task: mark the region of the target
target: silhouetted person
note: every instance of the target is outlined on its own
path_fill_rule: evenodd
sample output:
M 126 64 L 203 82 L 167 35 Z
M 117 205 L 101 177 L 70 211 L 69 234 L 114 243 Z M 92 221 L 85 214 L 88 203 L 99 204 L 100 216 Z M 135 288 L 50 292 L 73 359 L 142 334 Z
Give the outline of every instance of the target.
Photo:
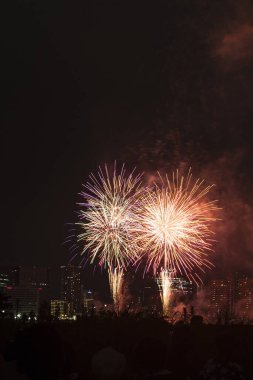
M 187 358 L 192 348 L 193 343 L 193 339 L 190 326 L 188 325 L 181 325 L 179 324 L 174 326 L 173 331 L 171 337 L 171 343 L 169 356 L 172 368 L 174 373 L 182 379 L 187 379 L 189 376 L 189 368 Z
M 227 333 L 223 333 L 218 335 L 216 339 L 216 354 L 214 358 L 209 360 L 206 364 L 203 371 L 201 373 L 201 379 L 212 380 L 244 380 L 245 378 L 242 370 L 240 366 L 236 361 L 237 357 L 236 353 L 237 349 L 236 339 L 231 335 Z
M 126 359 L 124 355 L 110 347 L 105 348 L 100 350 L 93 356 L 92 361 L 92 375 L 94 379 L 99 380 L 120 380 L 125 378 L 126 372 Z
M 17 337 L 15 343 L 16 358 L 18 370 L 32 380 L 48 380 L 55 379 L 53 380 L 61 379 L 64 373 L 65 367 L 65 356 L 63 343 L 61 338 L 54 328 L 46 325 L 35 325 L 21 332 Z
M 199 315 L 193 315 L 191 319 L 191 325 L 194 326 L 202 326 L 203 324 L 203 317 Z
M 138 379 L 161 380 L 172 380 L 180 378 L 171 372 L 173 371 L 166 369 L 166 359 L 167 349 L 166 344 L 162 341 L 158 339 L 151 337 L 147 337 L 142 340 L 139 343 L 135 348 L 133 352 L 133 358 L 132 363 L 133 371 L 135 375 Z

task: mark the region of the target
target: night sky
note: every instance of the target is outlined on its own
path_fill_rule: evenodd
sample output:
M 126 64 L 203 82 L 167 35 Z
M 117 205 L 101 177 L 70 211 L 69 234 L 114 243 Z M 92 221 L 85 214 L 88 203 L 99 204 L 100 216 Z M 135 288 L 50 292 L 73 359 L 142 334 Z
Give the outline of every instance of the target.
M 219 198 L 223 220 L 217 224 L 216 263 L 217 272 L 236 270 L 253 273 L 253 168 L 253 7 L 250 1 L 208 0 L 107 1 L 97 0 L 67 2 L 61 1 L 37 0 L 6 2 L 1 12 L 1 90 L 2 94 L 1 131 L 1 263 L 16 264 L 58 265 L 65 264 L 70 257 L 69 249 L 63 243 L 68 233 L 68 223 L 75 221 L 81 185 L 100 163 L 117 161 L 126 162 L 130 169 L 135 166 L 147 172 L 147 178 L 157 170 L 185 170 L 191 166 L 194 176 L 207 178 L 207 183 L 216 183 L 215 197 Z

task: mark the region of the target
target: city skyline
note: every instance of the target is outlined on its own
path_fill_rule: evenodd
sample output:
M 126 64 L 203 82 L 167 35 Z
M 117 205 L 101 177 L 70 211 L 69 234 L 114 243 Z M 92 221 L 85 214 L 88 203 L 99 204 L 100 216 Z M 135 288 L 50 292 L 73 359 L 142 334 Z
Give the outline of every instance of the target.
M 110 294 L 109 287 L 106 295 L 99 292 L 85 280 L 85 271 L 79 266 L 68 265 L 59 267 L 59 291 L 56 297 L 50 281 L 50 268 L 33 266 L 29 267 L 20 266 L 10 267 L 4 267 L 0 265 L 0 292 L 8 297 L 11 307 L 9 311 L 15 315 L 28 315 L 32 312 L 38 317 L 41 305 L 46 301 L 51 307 L 51 314 L 56 317 L 59 315 L 64 319 L 89 312 L 95 304 L 98 311 L 107 307 L 113 309 L 113 304 Z M 231 320 L 253 320 L 253 277 L 249 277 L 244 274 L 236 273 L 221 279 L 211 279 L 199 289 L 183 277 L 174 277 L 171 287 L 170 308 L 171 312 L 175 311 L 183 315 L 183 308 L 191 309 L 196 313 L 204 316 L 209 323 L 214 323 L 219 320 L 224 323 Z M 122 311 L 126 308 L 134 313 L 141 310 L 147 310 L 157 313 L 162 311 L 161 288 L 156 286 L 157 281 L 159 285 L 159 277 L 155 277 L 151 274 L 136 284 L 135 274 L 127 275 L 124 281 L 127 287 L 127 298 Z

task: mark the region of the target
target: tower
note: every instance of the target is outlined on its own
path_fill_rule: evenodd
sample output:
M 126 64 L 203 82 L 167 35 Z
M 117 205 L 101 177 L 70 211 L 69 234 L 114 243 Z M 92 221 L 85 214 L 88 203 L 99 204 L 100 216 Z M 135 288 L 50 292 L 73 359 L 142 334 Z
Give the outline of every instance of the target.
M 67 265 L 65 266 L 61 266 L 61 295 L 63 300 L 68 302 L 71 306 L 71 311 L 73 314 L 80 313 L 81 307 L 81 266 Z

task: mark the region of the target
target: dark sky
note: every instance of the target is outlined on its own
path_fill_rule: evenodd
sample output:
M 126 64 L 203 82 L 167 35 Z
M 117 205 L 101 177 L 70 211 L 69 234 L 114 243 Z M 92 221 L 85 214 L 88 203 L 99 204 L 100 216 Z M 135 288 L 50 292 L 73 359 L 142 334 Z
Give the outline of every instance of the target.
M 148 172 L 158 170 L 192 167 L 195 176 L 203 176 L 217 185 L 216 193 L 223 209 L 223 222 L 218 227 L 217 268 L 253 270 L 253 214 L 252 210 L 253 116 L 253 9 L 249 1 L 192 0 L 116 1 L 93 0 L 67 2 L 61 1 L 37 0 L 6 2 L 1 12 L 1 84 L 2 99 L 1 126 L 1 233 L 1 262 L 15 264 L 32 264 L 55 265 L 65 263 L 70 255 L 67 246 L 61 246 L 69 231 L 66 223 L 74 221 L 78 194 L 89 172 L 103 162 L 123 161 Z

